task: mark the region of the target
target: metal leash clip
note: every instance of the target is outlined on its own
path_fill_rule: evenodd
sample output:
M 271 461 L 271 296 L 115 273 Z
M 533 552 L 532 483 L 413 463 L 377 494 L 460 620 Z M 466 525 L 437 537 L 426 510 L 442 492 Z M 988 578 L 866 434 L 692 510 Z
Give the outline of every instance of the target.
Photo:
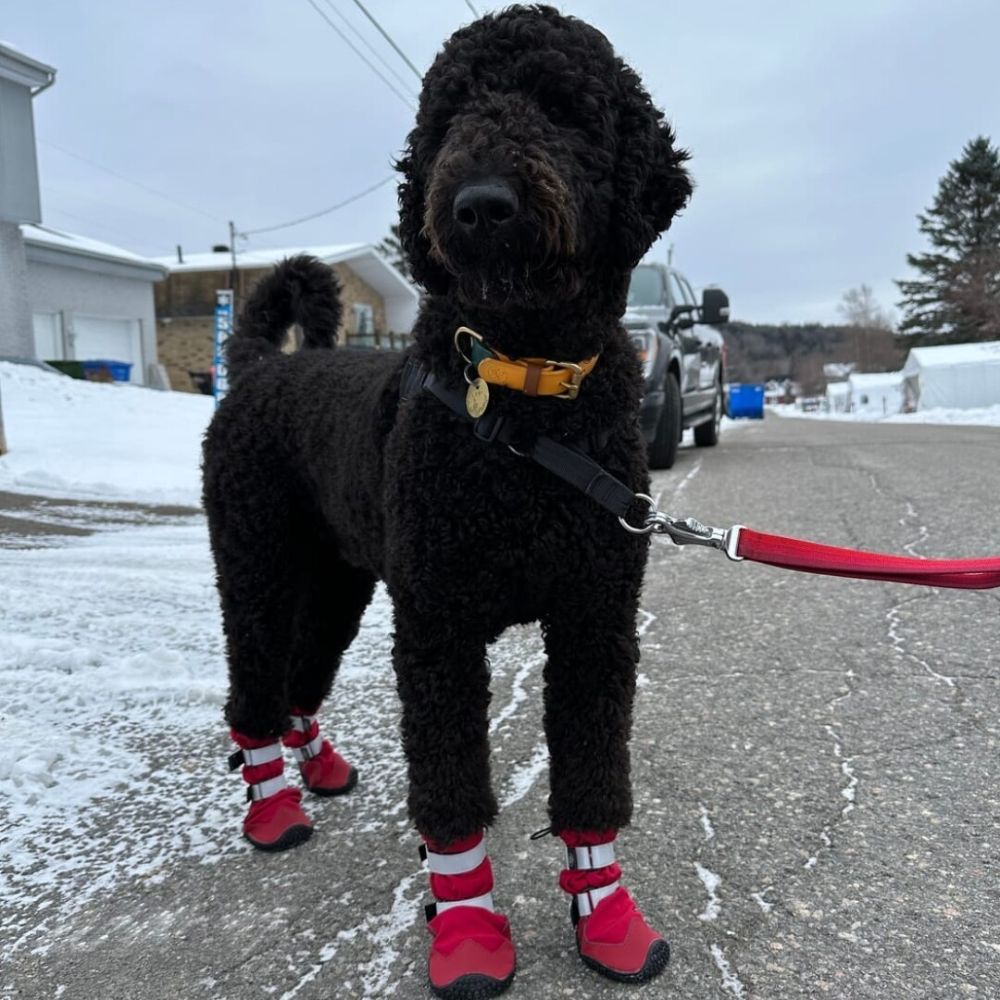
M 629 524 L 623 517 L 619 517 L 619 521 L 623 528 L 634 534 L 667 534 L 676 545 L 698 545 L 714 548 L 724 552 L 732 561 L 743 561 L 743 557 L 738 555 L 739 534 L 744 525 L 735 525 L 726 529 L 708 526 L 694 518 L 675 518 L 656 509 L 654 500 L 646 494 L 636 494 L 636 499 L 645 501 L 649 507 L 643 526 L 638 528 Z

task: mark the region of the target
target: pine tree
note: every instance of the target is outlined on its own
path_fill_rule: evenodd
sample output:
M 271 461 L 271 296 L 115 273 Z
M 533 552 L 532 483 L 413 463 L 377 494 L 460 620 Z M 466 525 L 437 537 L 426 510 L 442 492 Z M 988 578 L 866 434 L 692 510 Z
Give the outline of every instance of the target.
M 901 340 L 910 346 L 916 343 L 952 343 L 1000 339 L 1000 151 L 991 145 L 988 137 L 981 136 L 969 142 L 941 180 L 932 207 L 918 216 L 921 230 L 932 246 L 931 252 L 907 255 L 907 263 L 922 274 L 918 279 L 896 281 L 903 296 L 899 305 L 905 315 L 900 325 Z
M 409 268 L 402 249 L 399 232 L 399 224 L 390 227 L 390 234 L 376 245 L 376 249 L 399 271 L 406 277 L 410 277 Z

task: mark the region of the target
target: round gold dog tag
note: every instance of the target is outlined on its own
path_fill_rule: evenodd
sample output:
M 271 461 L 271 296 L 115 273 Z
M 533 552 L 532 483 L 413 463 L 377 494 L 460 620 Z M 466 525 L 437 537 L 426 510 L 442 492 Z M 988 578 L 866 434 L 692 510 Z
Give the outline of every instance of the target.
M 487 383 L 481 378 L 476 377 L 468 386 L 466 397 L 466 403 L 467 411 L 472 418 L 477 419 L 486 411 L 489 401 L 489 391 Z

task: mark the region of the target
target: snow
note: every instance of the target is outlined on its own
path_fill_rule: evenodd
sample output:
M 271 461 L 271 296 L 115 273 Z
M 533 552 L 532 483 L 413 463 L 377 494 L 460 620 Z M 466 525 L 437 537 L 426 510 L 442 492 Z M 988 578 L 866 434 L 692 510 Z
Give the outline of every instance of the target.
M 981 364 L 987 362 L 1000 363 L 1000 340 L 959 344 L 912 348 L 908 356 L 906 368 L 922 368 L 971 364 Z M 910 360 L 916 363 L 911 367 Z
M 1000 404 L 984 407 L 966 409 L 950 408 L 935 408 L 909 413 L 899 413 L 886 416 L 876 412 L 844 412 L 802 411 L 794 404 L 777 404 L 768 407 L 769 412 L 784 417 L 861 422 L 882 422 L 902 424 L 920 424 L 990 426 L 1000 427 Z
M 236 265 L 237 269 L 271 267 L 292 256 L 307 254 L 330 264 L 348 260 L 374 250 L 370 244 L 355 243 L 347 244 L 312 246 L 298 246 L 279 248 L 245 249 L 237 248 Z M 183 262 L 178 262 L 176 255 L 153 258 L 155 262 L 176 273 L 217 270 L 229 270 L 232 266 L 232 258 L 228 249 L 223 251 L 200 253 L 183 253 Z
M 44 226 L 29 225 L 25 224 L 21 228 L 25 243 L 67 250 L 90 257 L 151 267 L 164 272 L 162 264 L 111 244 Z
M 73 379 L 31 366 L 0 362 L 0 398 L 9 453 L 0 458 L 0 490 L 68 498 L 91 498 L 198 506 L 200 502 L 200 441 L 214 411 L 211 397 L 184 393 L 163 392 L 129 385 L 96 383 Z

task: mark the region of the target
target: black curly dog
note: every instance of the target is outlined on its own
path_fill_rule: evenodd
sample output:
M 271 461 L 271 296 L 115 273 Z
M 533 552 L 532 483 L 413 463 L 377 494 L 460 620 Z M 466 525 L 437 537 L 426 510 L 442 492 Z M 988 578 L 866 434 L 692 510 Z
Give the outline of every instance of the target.
M 232 728 L 254 737 L 277 737 L 288 729 L 290 706 L 318 704 L 329 692 L 341 655 L 353 638 L 377 580 L 385 580 L 395 608 L 393 659 L 403 709 L 402 734 L 409 768 L 409 813 L 422 835 L 449 844 L 489 825 L 497 815 L 488 742 L 489 671 L 485 647 L 511 624 L 540 621 L 546 649 L 544 716 L 550 759 L 550 812 L 553 829 L 599 830 L 627 825 L 632 811 L 628 751 L 638 648 L 635 616 L 647 553 L 647 539 L 627 534 L 605 509 L 507 447 L 478 440 L 466 421 L 427 392 L 400 403 L 401 354 L 332 349 L 341 311 L 330 269 L 306 257 L 287 260 L 259 284 L 245 309 L 229 354 L 233 389 L 221 404 L 204 443 L 204 493 L 223 609 L 231 685 L 225 713 Z M 488 407 L 507 420 L 522 451 L 539 435 L 588 445 L 595 460 L 638 492 L 648 489 L 646 451 L 637 422 L 642 380 L 636 354 L 619 323 L 631 270 L 691 194 L 684 153 L 635 74 L 597 30 L 548 8 L 519 8 L 484 18 L 453 35 L 426 75 L 415 127 L 400 163 L 401 240 L 414 277 L 426 290 L 410 354 L 456 390 L 465 391 L 465 363 L 452 342 L 458 326 L 470 326 L 502 355 L 574 361 L 600 355 L 576 399 L 544 398 L 494 386 Z M 304 328 L 303 349 L 288 356 L 278 348 L 292 322 Z

